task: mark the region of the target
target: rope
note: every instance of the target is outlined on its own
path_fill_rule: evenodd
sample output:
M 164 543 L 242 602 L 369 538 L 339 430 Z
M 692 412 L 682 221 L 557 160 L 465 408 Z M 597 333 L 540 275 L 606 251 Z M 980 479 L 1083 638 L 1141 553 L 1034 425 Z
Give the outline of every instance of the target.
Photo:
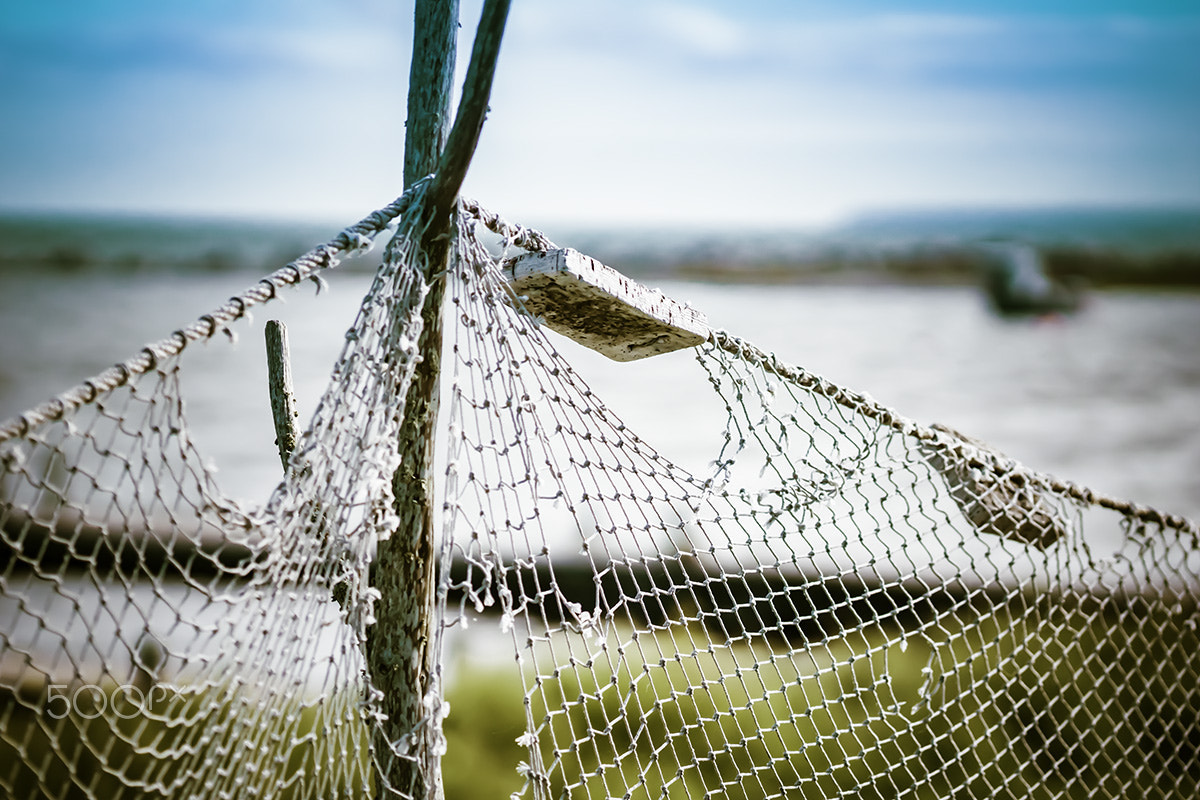
M 462 212 L 481 222 L 490 231 L 502 237 L 506 246 L 514 245 L 526 250 L 543 253 L 558 247 L 542 232 L 506 221 L 498 215 L 483 208 L 474 200 L 462 198 L 459 206 Z
M 116 365 L 31 410 L 0 424 L 0 443 L 24 434 L 43 422 L 58 419 L 131 380 L 156 368 L 159 361 L 179 353 L 192 341 L 211 338 L 253 307 L 274 298 L 278 289 L 308 279 L 319 280 L 319 271 L 335 267 L 344 255 L 356 255 L 370 249 L 376 237 L 414 202 L 432 180 L 432 175 L 418 182 L 393 202 L 339 233 L 334 239 L 307 252 L 189 326 L 156 343 L 145 346 L 138 356 Z M 800 367 L 782 362 L 774 355 L 726 331 L 713 330 L 709 344 L 792 383 L 816 393 L 900 433 L 948 451 L 973 466 L 986 468 L 998 474 L 1017 475 L 1032 483 L 1082 503 L 1110 509 L 1146 523 L 1155 524 L 1200 537 L 1200 525 L 1182 517 L 1096 492 L 1086 487 L 1029 469 L 1020 463 L 929 426 L 915 422 L 861 394 L 848 390 Z M 509 222 L 472 199 L 459 198 L 459 210 L 502 238 L 506 247 L 512 245 L 537 253 L 558 248 L 543 232 Z
M 1155 524 L 1194 536 L 1200 536 L 1200 525 L 1179 515 L 1165 514 L 1159 510 L 1102 494 L 1072 482 L 1031 470 L 1018 462 L 992 451 L 977 447 L 964 440 L 933 427 L 920 424 L 878 403 L 869 397 L 838 386 L 827 379 L 797 366 L 780 361 L 778 357 L 726 331 L 714 329 L 710 335 L 710 345 L 758 367 L 784 380 L 827 398 L 846 408 L 871 419 L 904 435 L 949 451 L 972 466 L 985 468 L 997 474 L 1018 475 L 1028 482 L 1087 505 L 1094 505 L 1115 511 L 1144 523 Z
M 26 434 L 33 428 L 47 421 L 57 420 L 141 375 L 156 369 L 160 361 L 180 353 L 191 342 L 210 339 L 220 331 L 228 332 L 229 324 L 246 315 L 249 309 L 275 298 L 279 289 L 311 279 L 321 284 L 320 271 L 335 267 L 344 256 L 360 255 L 370 249 L 376 238 L 424 192 L 431 179 L 427 178 L 416 183 L 389 205 L 370 214 L 355 224 L 343 230 L 327 243 L 318 246 L 262 279 L 252 287 L 232 297 L 222 306 L 168 337 L 143 348 L 137 356 L 116 365 L 66 391 L 33 409 L 0 424 L 0 443 Z

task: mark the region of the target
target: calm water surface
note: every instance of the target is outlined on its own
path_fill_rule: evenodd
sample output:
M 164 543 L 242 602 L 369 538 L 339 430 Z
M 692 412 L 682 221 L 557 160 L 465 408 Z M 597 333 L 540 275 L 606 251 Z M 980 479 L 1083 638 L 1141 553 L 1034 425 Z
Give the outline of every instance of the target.
M 1096 293 L 1078 316 L 1048 321 L 1004 321 L 991 315 L 974 289 L 804 286 L 728 286 L 676 283 L 661 288 L 705 311 L 712 323 L 923 422 L 941 422 L 988 442 L 1033 467 L 1117 496 L 1200 518 L 1200 295 L 1116 292 Z M 0 417 L 6 418 L 135 353 L 144 343 L 161 339 L 255 281 L 253 274 L 16 276 L 0 275 Z M 239 326 L 236 346 L 218 339 L 188 351 L 183 378 L 187 408 L 200 446 L 216 465 L 226 492 L 251 501 L 264 498 L 281 476 L 268 407 L 261 322 L 276 317 L 288 323 L 302 418 L 311 413 L 370 278 L 360 275 L 332 275 L 330 292 L 317 296 L 311 283 L 297 289 L 282 302 L 255 311 L 253 324 Z M 691 354 L 679 353 L 630 364 L 616 364 L 552 335 L 592 386 L 642 437 L 685 465 L 700 467 L 713 457 L 723 419 Z
M 1097 293 L 1083 313 L 1065 320 L 1008 323 L 990 316 L 976 292 L 965 288 L 734 287 L 679 283 L 661 288 L 707 312 L 710 322 L 923 422 L 939 421 L 987 441 L 1037 469 L 1196 520 L 1200 512 L 1200 295 Z M 6 418 L 137 352 L 144 343 L 160 339 L 254 282 L 257 276 L 171 275 L 167 276 L 0 277 L 0 417 Z M 275 317 L 287 322 L 302 418 L 312 413 L 369 280 L 361 275 L 334 275 L 330 292 L 317 297 L 310 284 L 287 295 L 288 301 L 257 310 L 252 324 L 239 326 L 236 346 L 222 338 L 188 349 L 182 375 L 187 413 L 198 445 L 216 467 L 225 492 L 251 502 L 263 501 L 281 477 L 267 397 L 262 322 Z M 617 364 L 555 336 L 554 340 L 594 389 L 642 438 L 690 469 L 703 469 L 719 448 L 724 416 L 692 354 L 681 352 L 629 364 Z M 45 621 L 67 613 L 53 584 L 22 588 L 20 605 L 0 603 L 14 642 L 24 642 L 48 675 L 60 664 L 101 662 L 84 640 L 64 640 L 44 652 L 32 646 Z M 493 658 L 507 649 L 490 627 L 477 626 L 452 649 Z M 183 637 L 173 611 L 150 623 L 171 652 L 186 653 L 203 644 Z M 95 588 L 80 584 L 82 603 L 101 602 Z M 136 644 L 142 622 L 114 634 Z M 195 602 L 199 621 L 206 598 L 180 595 L 179 603 Z M 333 641 L 317 643 L 318 652 L 333 651 Z M 71 651 L 72 659 L 62 659 L 58 647 Z

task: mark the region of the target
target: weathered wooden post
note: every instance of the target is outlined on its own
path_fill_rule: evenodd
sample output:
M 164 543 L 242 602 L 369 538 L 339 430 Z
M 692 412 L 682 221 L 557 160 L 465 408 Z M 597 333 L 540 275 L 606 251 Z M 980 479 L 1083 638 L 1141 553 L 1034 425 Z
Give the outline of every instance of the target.
M 398 444 L 402 464 L 393 477 L 393 490 L 400 527 L 389 540 L 379 542 L 370 580 L 380 594 L 376 607 L 376 623 L 370 631 L 366 649 L 370 675 L 383 696 L 384 734 L 390 742 L 423 736 L 422 701 L 431 688 L 437 654 L 430 649 L 434 582 L 434 528 L 431 467 L 437 414 L 443 284 L 432 276 L 444 269 L 447 251 L 443 246 L 435 253 L 426 250 L 425 277 L 432 285 L 423 310 L 424 327 L 419 342 L 421 358 L 406 399 L 406 418 Z M 459 11 L 459 0 L 417 0 L 407 106 L 404 172 L 406 188 L 435 170 L 449 127 L 450 98 L 455 65 Z M 391 759 L 389 742 L 375 743 L 392 789 L 415 798 L 441 797 L 440 765 L 423 741 L 408 739 L 405 748 L 419 760 Z
M 387 718 L 382 731 L 389 741 L 376 743 L 376 752 L 388 769 L 387 781 L 394 791 L 416 798 L 441 797 L 440 762 L 433 746 L 439 721 L 426 719 L 437 710 L 424 703 L 436 687 L 438 653 L 434 650 L 434 557 L 437 529 L 432 469 L 438 405 L 444 283 L 450 248 L 445 237 L 454 203 L 481 130 L 510 0 L 486 0 L 454 129 L 448 131 L 450 94 L 454 72 L 459 0 L 417 0 L 409 93 L 405 159 L 405 185 L 437 172 L 426 197 L 426 231 L 418 262 L 430 287 L 423 310 L 423 328 L 419 343 L 420 360 L 406 398 L 405 419 L 398 444 L 402 465 L 392 478 L 399 527 L 390 540 L 379 542 L 370 581 L 379 592 L 375 622 L 366 645 L 369 672 L 383 696 L 382 709 Z M 390 758 L 389 743 L 396 743 L 415 758 Z
M 287 470 L 290 457 L 295 448 L 298 438 L 296 402 L 293 387 L 288 339 L 286 326 L 278 320 L 269 320 L 264 327 L 268 369 L 268 386 L 277 446 L 283 468 Z

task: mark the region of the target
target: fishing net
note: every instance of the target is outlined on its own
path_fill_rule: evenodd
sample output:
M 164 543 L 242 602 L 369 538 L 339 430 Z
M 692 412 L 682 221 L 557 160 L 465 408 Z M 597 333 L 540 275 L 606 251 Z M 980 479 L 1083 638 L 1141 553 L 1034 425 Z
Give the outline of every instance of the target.
M 447 706 L 441 661 L 427 668 L 416 721 L 404 731 L 385 718 L 380 679 L 366 658 L 379 599 L 371 567 L 377 543 L 397 534 L 393 478 L 427 295 L 421 186 L 189 327 L 71 392 L 0 427 L 0 792 L 15 798 L 414 796 L 413 784 L 396 780 L 410 764 L 434 787 L 443 753 L 448 796 L 556 798 L 781 797 L 1193 797 L 1200 793 L 1200 635 L 1196 631 L 1200 544 L 1194 524 L 1033 472 L 949 428 L 924 427 L 721 331 L 694 350 L 697 374 L 717 402 L 679 410 L 716 442 L 707 468 L 684 467 L 658 452 L 590 390 L 505 275 L 518 251 L 550 251 L 552 243 L 463 201 L 452 233 L 446 282 L 439 447 L 431 477 L 439 528 L 431 549 L 435 576 L 428 648 L 436 655 L 458 638 L 507 643 L 492 661 L 520 687 L 505 698 L 523 722 L 495 751 L 511 754 L 511 785 L 488 785 L 442 731 L 470 709 Z M 255 306 L 391 230 L 384 260 L 280 486 L 259 506 L 226 496 L 192 437 L 185 412 L 189 342 L 213 338 Z

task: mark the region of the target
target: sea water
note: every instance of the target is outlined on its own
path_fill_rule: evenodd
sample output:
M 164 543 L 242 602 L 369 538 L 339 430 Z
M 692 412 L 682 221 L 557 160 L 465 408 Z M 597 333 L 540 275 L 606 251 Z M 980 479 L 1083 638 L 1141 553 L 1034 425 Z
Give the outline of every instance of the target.
M 940 422 L 988 443 L 1030 466 L 1108 494 L 1200 519 L 1200 293 L 1094 292 L 1075 316 L 1013 321 L 996 318 L 973 287 L 737 286 L 661 281 L 663 291 L 704 311 L 713 327 L 722 328 L 923 423 Z M 8 273 L 0 277 L 0 418 L 10 417 L 76 384 L 212 310 L 258 279 L 253 273 Z M 262 327 L 266 319 L 279 318 L 288 325 L 301 420 L 311 415 L 370 280 L 369 275 L 333 272 L 324 295 L 310 282 L 285 293 L 285 300 L 254 310 L 252 322 L 235 325 L 236 343 L 223 337 L 189 346 L 181 373 L 187 414 L 200 449 L 217 469 L 223 491 L 249 502 L 261 502 L 281 478 L 269 407 Z M 627 364 L 612 362 L 547 331 L 599 397 L 659 452 L 690 468 L 701 469 L 717 455 L 724 418 L 692 354 L 685 351 Z
M 668 294 L 705 312 L 712 326 L 722 328 L 921 422 L 940 422 L 988 442 L 1031 467 L 1120 497 L 1200 520 L 1200 293 L 1092 291 L 1082 311 L 1069 317 L 1007 321 L 990 314 L 979 290 L 970 286 L 754 286 L 655 281 Z M 91 239 L 105 242 L 100 269 L 67 248 L 53 269 L 40 257 L 23 266 L 17 253 L 0 270 L 0 418 L 8 418 L 137 353 L 144 344 L 162 339 L 256 282 L 273 265 L 246 258 L 177 258 L 179 243 L 166 241 L 142 250 L 120 237 Z M 262 323 L 275 317 L 287 323 L 301 420 L 312 415 L 371 277 L 366 272 L 328 272 L 329 289 L 320 295 L 307 283 L 283 293 L 283 301 L 253 310 L 253 320 L 235 324 L 236 343 L 222 337 L 189 346 L 183 358 L 182 391 L 193 438 L 225 493 L 248 504 L 262 503 L 282 478 L 269 408 Z M 651 447 L 690 470 L 704 470 L 719 451 L 725 417 L 691 351 L 619 365 L 549 332 L 545 333 L 594 391 Z M 27 596 L 18 629 L 35 632 L 58 597 L 49 583 L 44 594 Z M 185 228 L 189 253 L 210 252 L 207 238 Z M 159 634 L 169 643 L 174 615 L 163 612 Z M 141 629 L 120 633 L 135 642 Z M 252 261 L 259 272 L 236 268 Z

